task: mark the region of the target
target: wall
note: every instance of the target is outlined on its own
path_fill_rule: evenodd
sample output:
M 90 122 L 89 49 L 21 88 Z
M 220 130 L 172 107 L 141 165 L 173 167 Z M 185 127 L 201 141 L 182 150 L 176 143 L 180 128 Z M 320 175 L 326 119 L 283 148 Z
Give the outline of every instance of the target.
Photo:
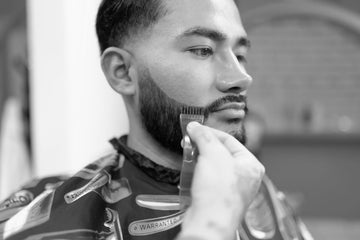
M 25 23 L 25 0 L 2 0 L 0 3 L 0 125 L 1 123 L 1 114 L 3 110 L 3 105 L 5 100 L 9 94 L 7 91 L 8 87 L 8 81 L 6 60 L 7 50 L 7 41 L 10 34 L 18 25 Z
M 262 154 L 262 159 L 267 168 L 267 172 L 277 185 L 283 190 L 294 193 L 302 200 L 301 213 L 307 217 L 322 217 L 360 219 L 360 211 L 358 205 L 360 201 L 360 192 L 356 190 L 356 183 L 360 182 L 360 175 L 358 171 L 360 167 L 360 140 L 359 129 L 360 113 L 358 108 L 360 92 L 360 78 L 358 72 L 360 51 L 359 36 L 352 35 L 345 31 L 337 35 L 346 38 L 346 44 L 334 44 L 326 46 L 334 35 L 322 36 L 316 40 L 303 39 L 302 34 L 316 27 L 311 23 L 297 36 L 295 29 L 289 29 L 286 34 L 262 31 L 263 42 L 253 42 L 253 48 L 250 52 L 249 70 L 262 72 L 255 79 L 255 87 L 258 81 L 267 81 L 266 86 L 250 92 L 250 103 L 254 103 L 263 108 L 265 120 L 271 117 L 274 124 L 267 127 L 276 129 L 266 137 Z M 289 104 L 289 109 L 296 112 L 296 104 L 305 100 L 313 101 L 313 98 L 329 104 L 321 110 L 314 105 L 314 111 L 318 113 L 322 111 L 321 116 L 322 120 L 318 122 L 314 121 L 310 127 L 303 120 L 301 114 L 295 117 L 298 122 L 292 123 L 275 118 L 281 113 L 275 112 L 277 104 Z M 302 58 L 302 54 L 309 52 L 319 53 L 322 48 L 322 54 L 316 54 L 317 59 L 303 59 L 303 63 L 309 65 L 305 68 L 291 66 L 293 59 L 289 58 L 289 66 L 280 65 L 276 57 L 293 53 L 294 58 Z M 239 3 L 242 14 L 263 6 L 286 1 L 242 0 Z M 360 14 L 360 2 L 350 0 L 336 1 L 322 1 L 330 2 L 344 8 Z M 305 77 L 311 75 L 311 71 L 327 74 L 327 82 L 317 82 Z M 271 76 L 272 72 L 284 72 L 286 69 L 289 73 L 287 78 L 278 79 Z M 296 51 L 297 43 L 303 40 L 308 42 L 308 48 Z M 271 52 L 273 57 L 271 61 L 264 57 L 266 51 Z M 256 29 L 249 32 L 250 37 L 257 34 Z M 256 66 L 252 65 L 252 60 L 262 62 Z M 257 57 L 250 56 L 256 51 L 261 52 Z M 340 113 L 345 113 L 346 118 L 337 117 Z M 328 67 L 330 61 L 334 61 L 333 67 Z M 312 37 L 320 33 L 313 30 Z M 267 49 L 274 49 L 275 44 L 277 50 L 273 52 Z M 348 47 L 353 49 L 348 52 L 344 49 Z M 283 126 L 288 123 L 292 126 Z M 349 117 L 348 113 L 354 114 Z
M 266 140 L 263 150 L 263 161 L 266 167 L 268 173 L 279 188 L 287 192 L 293 193 L 297 193 L 300 198 L 302 204 L 300 210 L 302 215 L 309 217 L 360 219 L 360 208 L 357 206 L 360 201 L 360 195 L 356 184 L 360 181 L 358 172 L 360 168 L 359 156 L 360 152 L 359 148 L 360 142 L 358 139 L 341 139 L 319 138 L 318 139 L 302 137 L 282 138 L 278 139 L 270 138 Z
M 67 173 L 73 173 L 94 160 L 111 147 L 108 141 L 112 137 L 120 135 L 127 131 L 127 122 L 125 109 L 121 96 L 115 93 L 108 85 L 101 71 L 99 51 L 94 27 L 96 12 L 100 1 L 68 0 L 28 0 L 28 16 L 32 101 L 32 128 L 33 152 L 35 161 L 35 174 L 39 176 Z

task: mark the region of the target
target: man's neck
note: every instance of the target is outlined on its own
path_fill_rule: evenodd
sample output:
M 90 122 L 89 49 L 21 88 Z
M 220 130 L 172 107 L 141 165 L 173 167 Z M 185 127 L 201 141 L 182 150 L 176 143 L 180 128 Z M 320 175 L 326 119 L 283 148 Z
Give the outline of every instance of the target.
M 158 164 L 171 169 L 180 170 L 182 162 L 182 156 L 170 151 L 157 142 L 143 127 L 135 126 L 130 125 L 130 129 L 127 141 L 127 145 L 131 148 L 137 151 L 145 156 L 154 162 Z

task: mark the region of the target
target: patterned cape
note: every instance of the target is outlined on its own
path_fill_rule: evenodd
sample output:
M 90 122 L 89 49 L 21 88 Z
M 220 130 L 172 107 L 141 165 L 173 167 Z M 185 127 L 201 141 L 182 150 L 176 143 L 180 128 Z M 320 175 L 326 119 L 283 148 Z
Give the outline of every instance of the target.
M 90 164 L 70 178 L 62 176 L 35 180 L 21 188 L 0 204 L 0 238 L 9 240 L 18 239 L 36 240 L 59 239 L 105 239 L 120 240 L 127 239 L 167 240 L 174 239 L 179 231 L 185 213 L 179 206 L 178 188 L 180 172 L 158 165 L 139 153 L 126 146 L 126 136 L 118 139 L 112 139 L 111 142 L 115 148 L 114 152 Z M 250 207 L 243 222 L 234 235 L 235 239 L 247 240 L 268 239 L 280 240 L 303 239 L 308 240 L 312 239 L 301 220 L 297 218 L 287 203 L 283 193 L 277 190 L 268 178 L 265 178 L 258 195 Z

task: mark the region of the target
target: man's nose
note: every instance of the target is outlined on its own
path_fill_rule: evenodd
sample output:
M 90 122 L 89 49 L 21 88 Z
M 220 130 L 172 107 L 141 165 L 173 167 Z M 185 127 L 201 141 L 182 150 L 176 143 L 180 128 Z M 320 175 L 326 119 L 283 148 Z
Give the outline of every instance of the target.
M 216 82 L 216 86 L 219 91 L 227 93 L 239 94 L 240 93 L 247 90 L 251 84 L 253 79 L 247 72 L 243 64 L 239 63 L 235 56 L 235 58 L 232 58 L 225 62 L 223 62 L 219 65 L 221 66 L 218 72 Z

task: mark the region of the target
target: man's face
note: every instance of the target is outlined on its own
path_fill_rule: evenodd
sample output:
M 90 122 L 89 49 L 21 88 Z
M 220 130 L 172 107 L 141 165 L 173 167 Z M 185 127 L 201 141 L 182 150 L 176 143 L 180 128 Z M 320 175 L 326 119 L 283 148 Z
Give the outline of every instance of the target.
M 209 113 L 204 124 L 224 131 L 241 138 L 242 133 L 242 123 L 245 113 L 244 108 L 245 102 L 244 98 L 246 91 L 252 80 L 245 70 L 244 66 L 246 53 L 248 49 L 248 44 L 245 31 L 242 25 L 237 8 L 233 0 L 168 0 L 164 2 L 169 12 L 166 16 L 159 20 L 142 40 L 138 41 L 133 53 L 137 63 L 137 67 L 139 87 L 139 107 L 144 124 L 151 135 L 166 147 L 177 152 L 181 149 L 179 145 L 181 139 L 179 135 L 180 127 L 178 120 L 181 106 L 187 106 L 208 107 Z

